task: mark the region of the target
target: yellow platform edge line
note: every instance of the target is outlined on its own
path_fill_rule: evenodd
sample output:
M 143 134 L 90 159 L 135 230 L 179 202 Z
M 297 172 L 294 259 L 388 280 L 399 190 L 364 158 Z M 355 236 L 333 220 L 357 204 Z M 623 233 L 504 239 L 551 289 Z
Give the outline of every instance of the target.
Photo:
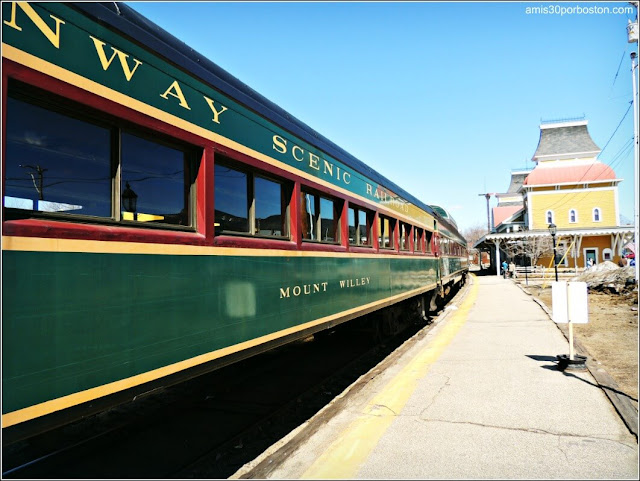
M 391 380 L 382 390 L 369 401 L 363 411 L 339 436 L 329 447 L 302 475 L 300 479 L 355 479 L 357 473 L 393 421 L 398 416 L 417 387 L 418 381 L 426 375 L 430 368 L 438 359 L 466 322 L 469 312 L 477 297 L 477 283 L 472 282 L 469 293 L 461 305 L 448 320 L 436 337 Z

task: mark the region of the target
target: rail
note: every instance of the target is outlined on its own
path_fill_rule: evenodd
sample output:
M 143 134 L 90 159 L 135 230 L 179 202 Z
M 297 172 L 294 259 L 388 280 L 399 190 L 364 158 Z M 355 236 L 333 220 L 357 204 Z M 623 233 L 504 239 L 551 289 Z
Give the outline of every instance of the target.
M 538 265 L 534 266 L 516 266 L 516 277 L 523 277 L 526 275 L 533 278 L 539 277 L 544 278 L 551 278 L 555 276 L 555 271 L 553 267 L 548 267 Z M 558 278 L 574 277 L 579 275 L 584 272 L 584 268 L 579 268 L 558 267 Z

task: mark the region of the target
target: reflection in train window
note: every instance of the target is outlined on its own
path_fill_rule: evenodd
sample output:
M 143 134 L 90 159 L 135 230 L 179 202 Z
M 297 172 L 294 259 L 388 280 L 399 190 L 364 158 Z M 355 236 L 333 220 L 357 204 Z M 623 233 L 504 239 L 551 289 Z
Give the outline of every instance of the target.
M 331 243 L 340 243 L 339 220 L 339 211 L 334 200 L 319 195 L 303 189 L 301 192 L 300 205 L 301 227 L 303 240 Z
M 252 172 L 245 172 L 217 160 L 215 166 L 214 174 L 215 190 L 215 212 L 216 232 L 235 233 L 250 235 L 285 238 L 289 236 L 288 221 L 288 204 L 287 199 L 290 195 L 290 188 L 281 182 Z
M 23 216 L 29 212 L 39 215 L 73 218 L 83 217 L 87 220 L 128 221 L 185 226 L 193 225 L 190 207 L 194 182 L 192 177 L 195 149 L 154 135 L 154 141 L 144 132 L 123 132 L 119 122 L 105 115 L 51 94 L 10 80 L 6 114 L 6 147 L 4 206 L 11 218 Z
M 254 181 L 255 203 L 255 231 L 257 235 L 279 236 L 283 236 L 287 235 L 286 226 L 286 208 L 282 185 L 279 183 L 262 177 L 256 176 Z
M 121 205 L 123 219 L 141 222 L 155 222 L 182 225 L 188 225 L 188 213 L 189 183 L 185 182 L 188 161 L 183 151 L 126 133 L 121 134 L 121 147 L 123 195 Z M 136 195 L 135 208 L 127 200 L 130 195 Z
M 245 173 L 220 164 L 216 162 L 214 171 L 215 193 L 215 222 L 221 231 L 227 231 L 243 233 L 249 233 L 248 196 L 248 175 Z
M 6 119 L 6 145 L 4 207 L 44 212 L 54 212 L 111 218 L 112 214 L 111 139 L 110 129 L 96 125 L 16 99 L 11 96 L 7 98 Z

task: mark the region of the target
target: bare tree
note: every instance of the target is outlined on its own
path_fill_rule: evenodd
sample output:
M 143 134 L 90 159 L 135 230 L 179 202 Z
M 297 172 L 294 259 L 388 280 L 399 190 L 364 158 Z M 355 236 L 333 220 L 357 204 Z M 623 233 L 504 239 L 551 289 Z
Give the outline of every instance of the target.
M 483 224 L 479 224 L 468 228 L 462 231 L 462 236 L 466 239 L 468 247 L 472 247 L 474 243 L 478 241 L 481 238 L 488 233 L 486 226 L 482 225 Z
M 530 261 L 530 265 L 536 265 L 538 261 L 541 257 L 545 257 L 553 255 L 553 248 L 551 236 L 537 236 L 535 237 L 529 237 L 524 239 L 512 240 L 505 242 L 504 249 L 508 256 L 512 258 L 518 255 L 527 257 Z

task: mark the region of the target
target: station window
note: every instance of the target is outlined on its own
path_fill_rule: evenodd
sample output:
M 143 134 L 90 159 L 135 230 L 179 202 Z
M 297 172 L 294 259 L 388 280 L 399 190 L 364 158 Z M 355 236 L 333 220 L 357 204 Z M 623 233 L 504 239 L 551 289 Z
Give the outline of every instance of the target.
M 215 190 L 215 220 L 217 233 L 243 234 L 247 235 L 284 238 L 289 238 L 288 217 L 288 200 L 290 196 L 291 188 L 286 183 L 257 172 L 243 170 L 226 159 L 216 160 L 214 172 Z
M 197 150 L 173 140 L 151 137 L 144 132 L 135 130 L 101 114 L 30 87 L 21 86 L 10 80 L 6 108 L 6 144 L 4 206 L 9 217 L 20 217 L 25 215 L 54 216 L 76 219 L 115 221 L 192 227 L 191 200 L 193 196 L 195 166 Z
M 322 196 L 316 193 L 302 189 L 300 203 L 300 208 L 302 239 L 306 241 L 312 241 L 328 243 L 340 243 L 340 231 L 339 226 L 340 210 L 338 206 L 338 202 L 330 198 Z
M 399 244 L 400 250 L 407 251 L 410 249 L 411 229 L 412 226 L 401 221 L 400 226 L 400 233 Z
M 601 212 L 600 208 L 594 208 L 593 211 L 593 221 L 596 222 L 600 222 L 601 218 Z
M 553 211 L 549 210 L 547 210 L 545 216 L 546 214 L 546 223 L 549 224 L 553 223 L 554 222 L 554 218 Z
M 577 213 L 575 209 L 571 209 L 569 212 L 569 222 L 572 223 L 576 223 L 577 221 Z
M 379 248 L 384 249 L 395 249 L 394 239 L 394 235 L 396 219 L 391 218 L 380 214 L 378 223 L 379 243 Z
M 349 240 L 349 245 L 366 246 L 372 246 L 371 228 L 373 221 L 373 213 L 369 211 L 356 206 L 350 206 L 348 210 Z

